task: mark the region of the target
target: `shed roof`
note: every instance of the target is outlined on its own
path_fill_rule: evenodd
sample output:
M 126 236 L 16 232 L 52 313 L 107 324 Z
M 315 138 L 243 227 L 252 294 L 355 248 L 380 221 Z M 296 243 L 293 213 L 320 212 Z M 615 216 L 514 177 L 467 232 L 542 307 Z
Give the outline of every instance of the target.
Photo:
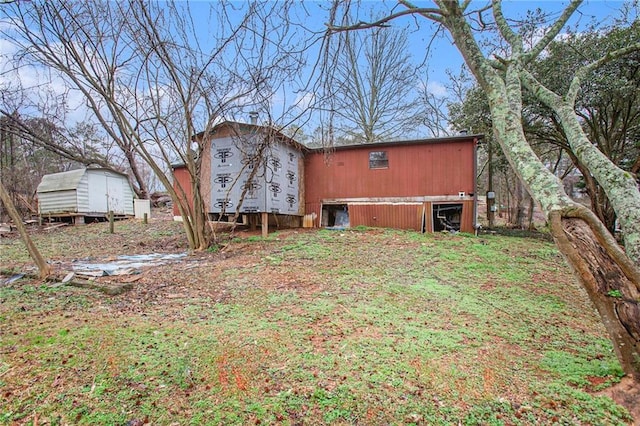
M 89 171 L 106 171 L 120 175 L 126 178 L 126 174 L 107 168 L 82 168 L 68 171 L 44 175 L 37 189 L 38 193 L 72 190 L 76 189 L 85 173 Z
M 74 170 L 52 174 L 44 175 L 37 189 L 38 193 L 72 190 L 77 188 L 80 181 L 87 170 L 83 168 Z

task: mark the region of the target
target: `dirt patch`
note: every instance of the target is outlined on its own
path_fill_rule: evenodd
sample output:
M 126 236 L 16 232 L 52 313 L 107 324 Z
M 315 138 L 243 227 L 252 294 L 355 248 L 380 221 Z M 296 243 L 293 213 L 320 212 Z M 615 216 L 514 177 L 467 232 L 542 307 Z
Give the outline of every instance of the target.
M 596 394 L 598 395 L 602 395 L 610 398 L 620 405 L 626 408 L 634 419 L 633 425 L 640 426 L 640 383 L 633 381 L 631 377 L 624 377 L 620 382 L 615 385 L 601 391 Z

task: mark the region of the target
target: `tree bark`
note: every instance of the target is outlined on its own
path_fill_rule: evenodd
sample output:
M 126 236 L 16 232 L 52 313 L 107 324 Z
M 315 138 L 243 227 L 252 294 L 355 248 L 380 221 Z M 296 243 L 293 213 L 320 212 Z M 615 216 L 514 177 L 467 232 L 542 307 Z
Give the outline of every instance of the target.
M 635 277 L 628 274 L 609 253 L 612 242 L 600 241 L 597 235 L 586 221 L 581 218 L 568 217 L 559 212 L 554 212 L 550 216 L 552 234 L 558 246 L 599 313 L 613 343 L 614 349 L 625 373 L 632 376 L 636 381 L 640 381 L 640 287 L 637 271 Z
M 559 119 L 572 151 L 578 159 L 588 170 L 588 174 L 592 175 L 605 192 L 616 214 L 623 232 L 624 245 L 628 256 L 640 267 L 640 191 L 634 176 L 618 167 L 593 145 L 588 139 L 580 124 L 571 100 L 576 98 L 568 95 L 568 99 L 562 98 L 544 87 L 528 72 L 522 72 L 522 80 L 525 85 L 534 95 L 555 112 Z M 571 86 L 575 86 L 580 82 L 577 76 Z
M 501 26 L 502 34 L 510 43 L 513 50 L 510 59 L 497 63 L 489 61 L 483 55 L 464 16 L 463 11 L 456 2 L 436 0 L 443 13 L 441 21 L 449 31 L 470 69 L 487 95 L 489 102 L 495 136 L 513 169 L 527 188 L 530 194 L 539 201 L 542 209 L 552 223 L 552 229 L 560 250 L 576 273 L 581 284 L 600 313 L 624 372 L 640 382 L 640 311 L 638 307 L 640 283 L 640 272 L 631 259 L 623 252 L 609 232 L 591 211 L 573 202 L 564 191 L 562 184 L 537 157 L 526 140 L 521 120 L 522 102 L 522 89 L 521 76 L 525 55 L 516 34 Z M 499 0 L 494 3 L 495 20 L 500 24 Z M 566 12 L 561 19 L 569 19 Z M 572 3 L 571 9 L 577 7 L 577 3 Z M 562 27 L 555 24 L 556 32 Z

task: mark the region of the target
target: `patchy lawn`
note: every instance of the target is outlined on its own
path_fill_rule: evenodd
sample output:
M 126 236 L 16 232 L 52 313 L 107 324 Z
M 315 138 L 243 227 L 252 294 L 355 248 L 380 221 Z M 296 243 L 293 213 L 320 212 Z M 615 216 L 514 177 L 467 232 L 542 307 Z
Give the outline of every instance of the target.
M 631 424 L 629 412 L 597 392 L 620 380 L 622 374 L 600 321 L 552 244 L 541 240 L 499 236 L 429 235 L 381 229 L 355 229 L 346 231 L 288 230 L 272 234 L 266 239 L 242 232 L 220 251 L 193 254 L 174 263 L 148 268 L 133 282 L 133 290 L 116 297 L 94 291 L 24 279 L 0 286 L 0 423 L 13 424 L 422 424 L 521 424 Z M 33 232 L 38 245 L 57 270 L 67 269 L 74 259 L 108 260 L 119 254 L 185 251 L 180 224 L 153 218 L 147 226 L 134 220 L 116 223 L 116 233 L 111 236 L 105 223 Z M 23 269 L 30 263 L 20 241 L 13 237 L 0 240 L 1 265 Z M 124 277 L 101 277 L 98 281 L 123 281 Z

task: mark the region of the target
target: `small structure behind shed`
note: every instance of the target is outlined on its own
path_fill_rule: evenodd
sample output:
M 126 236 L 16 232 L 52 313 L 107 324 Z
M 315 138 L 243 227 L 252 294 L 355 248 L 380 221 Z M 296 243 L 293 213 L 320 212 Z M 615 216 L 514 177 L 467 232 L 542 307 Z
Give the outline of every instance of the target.
M 113 211 L 114 215 L 122 217 L 134 215 L 133 191 L 126 175 L 107 168 L 86 168 L 46 175 L 44 175 L 37 189 L 39 213 L 41 218 L 73 218 L 74 223 L 84 223 L 85 218 L 104 218 L 108 216 L 109 211 Z

